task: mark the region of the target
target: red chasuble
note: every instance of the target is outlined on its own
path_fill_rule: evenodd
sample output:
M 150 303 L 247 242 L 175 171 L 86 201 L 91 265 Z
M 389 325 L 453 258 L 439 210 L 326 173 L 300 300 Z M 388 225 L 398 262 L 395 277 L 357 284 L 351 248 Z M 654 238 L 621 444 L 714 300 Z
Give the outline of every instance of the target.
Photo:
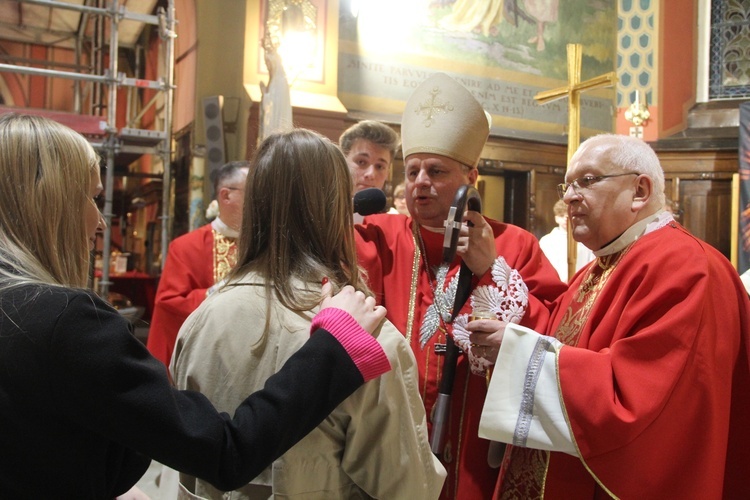
M 750 498 L 750 302 L 735 270 L 717 250 L 690 235 L 674 221 L 667 226 L 647 234 L 619 253 L 598 259 L 593 267 L 577 275 L 559 305 L 551 324 L 556 337 L 575 348 L 562 347 L 559 357 L 559 378 L 564 407 L 581 459 L 562 453 L 513 448 L 508 472 L 502 483 L 502 498 L 535 498 L 562 499 L 622 498 L 729 499 Z
M 420 229 L 431 271 L 427 271 L 416 249 L 419 244 L 412 230 L 413 219 L 401 215 L 383 214 L 367 217 L 362 225 L 357 225 L 357 248 L 360 265 L 367 271 L 369 283 L 380 304 L 388 308 L 387 318 L 409 339 L 419 367 L 420 391 L 425 406 L 430 432 L 432 415 L 443 369 L 443 356 L 435 352 L 436 344 L 445 344 L 445 325 L 441 325 L 424 346 L 420 346 L 420 329 L 433 301 L 436 282 L 435 268 L 441 263 L 443 234 Z M 487 387 L 486 377 L 472 374 L 465 354 L 459 357 L 452 395 L 447 435 L 441 460 L 448 473 L 441 498 L 475 500 L 491 497 L 499 471 L 487 465 L 489 441 L 478 438 L 478 426 Z M 528 289 L 529 301 L 521 324 L 532 328 L 544 326 L 549 318 L 548 305 L 566 289 L 552 266 L 544 256 L 534 236 L 518 227 L 488 220 L 493 227 L 498 255 L 503 257 L 509 266 L 519 272 Z M 496 286 L 489 270 L 484 276 L 474 278 L 474 286 Z M 457 273 L 461 261 L 458 257 L 450 266 L 446 283 Z M 470 312 L 472 306 L 468 301 L 461 312 Z
M 208 289 L 223 278 L 236 262 L 236 240 L 227 238 L 213 230 L 210 223 L 175 239 L 171 242 L 155 298 L 154 311 L 147 341 L 147 347 L 153 356 L 160 360 L 168 367 L 179 330 L 185 320 L 204 300 Z

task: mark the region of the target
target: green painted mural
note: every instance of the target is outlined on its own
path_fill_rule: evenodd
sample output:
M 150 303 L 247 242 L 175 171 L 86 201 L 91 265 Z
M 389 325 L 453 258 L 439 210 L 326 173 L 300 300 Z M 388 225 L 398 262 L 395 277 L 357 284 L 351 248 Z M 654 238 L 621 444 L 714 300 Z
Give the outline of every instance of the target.
M 493 116 L 493 134 L 507 136 L 564 142 L 567 123 L 567 105 L 563 99 L 544 105 L 537 104 L 534 97 L 538 92 L 565 85 L 567 81 L 566 45 L 570 42 L 583 44 L 582 80 L 614 71 L 616 62 L 617 5 L 615 0 L 381 0 L 377 2 L 342 0 L 340 16 L 339 65 L 339 98 L 350 111 L 366 116 L 400 122 L 400 113 L 413 88 L 435 71 L 441 71 L 453 76 L 466 86 Z M 613 131 L 614 125 L 614 89 L 603 89 L 582 96 L 582 127 L 590 133 Z

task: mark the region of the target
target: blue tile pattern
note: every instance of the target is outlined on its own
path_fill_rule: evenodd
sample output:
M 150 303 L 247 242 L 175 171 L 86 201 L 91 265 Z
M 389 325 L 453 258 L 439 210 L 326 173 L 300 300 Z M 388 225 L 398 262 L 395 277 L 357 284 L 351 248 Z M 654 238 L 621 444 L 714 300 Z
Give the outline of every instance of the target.
M 641 91 L 641 99 L 646 98 L 649 104 L 654 104 L 654 88 L 652 75 L 654 71 L 654 57 L 653 53 L 656 36 L 654 25 L 654 12 L 657 7 L 657 0 L 619 0 L 618 19 L 618 47 L 617 70 L 619 81 L 617 92 L 617 107 L 622 108 L 630 105 L 636 90 Z

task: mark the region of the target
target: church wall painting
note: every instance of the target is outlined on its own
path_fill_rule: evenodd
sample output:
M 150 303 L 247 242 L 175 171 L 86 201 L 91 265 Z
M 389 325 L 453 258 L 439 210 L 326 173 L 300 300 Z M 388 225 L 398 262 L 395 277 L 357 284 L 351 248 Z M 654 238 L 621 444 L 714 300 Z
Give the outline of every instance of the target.
M 567 131 L 567 102 L 564 98 L 545 105 L 536 104 L 534 97 L 538 92 L 566 85 L 567 79 L 566 45 L 571 42 L 583 44 L 582 81 L 612 71 L 615 67 L 617 39 L 617 0 L 389 0 L 371 1 L 341 0 L 339 34 L 339 98 L 353 116 L 374 118 L 399 123 L 405 102 L 415 87 L 434 72 L 441 71 L 453 76 L 471 91 L 493 118 L 493 135 L 565 143 Z M 611 88 L 593 91 L 582 95 L 582 136 L 614 131 L 615 90 Z

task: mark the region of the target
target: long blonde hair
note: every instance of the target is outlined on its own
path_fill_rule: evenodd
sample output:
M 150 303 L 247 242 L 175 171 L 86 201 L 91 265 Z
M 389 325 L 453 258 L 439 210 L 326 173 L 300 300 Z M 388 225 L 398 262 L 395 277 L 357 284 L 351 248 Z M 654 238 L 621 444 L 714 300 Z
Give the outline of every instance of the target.
M 93 148 L 83 137 L 66 126 L 42 117 L 18 114 L 7 114 L 0 117 L 0 290 L 26 283 L 39 283 L 75 287 L 85 287 L 88 277 L 90 256 L 84 218 L 86 203 L 94 203 L 89 194 L 92 172 L 99 167 L 99 160 Z
M 269 298 L 274 295 L 286 308 L 296 311 L 310 310 L 320 301 L 319 284 L 323 277 L 328 277 L 336 288 L 348 284 L 365 291 L 357 265 L 353 228 L 352 182 L 346 161 L 341 151 L 331 141 L 316 133 L 305 129 L 297 129 L 289 132 L 272 135 L 263 141 L 250 165 L 245 192 L 242 227 L 239 240 L 238 263 L 229 280 L 253 270 L 265 278 Z M 294 285 L 295 281 L 317 285 L 308 290 L 301 290 Z

